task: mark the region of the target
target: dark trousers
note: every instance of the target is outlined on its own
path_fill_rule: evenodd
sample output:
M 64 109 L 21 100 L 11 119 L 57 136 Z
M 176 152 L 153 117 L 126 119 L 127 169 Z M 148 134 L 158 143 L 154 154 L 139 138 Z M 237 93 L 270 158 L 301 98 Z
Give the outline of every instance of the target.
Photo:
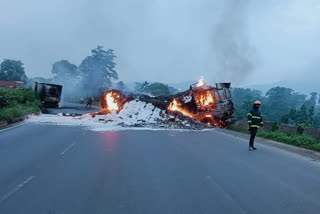
M 250 147 L 254 147 L 254 140 L 257 133 L 258 128 L 254 127 L 253 126 L 250 130 L 251 135 L 250 138 L 249 145 Z

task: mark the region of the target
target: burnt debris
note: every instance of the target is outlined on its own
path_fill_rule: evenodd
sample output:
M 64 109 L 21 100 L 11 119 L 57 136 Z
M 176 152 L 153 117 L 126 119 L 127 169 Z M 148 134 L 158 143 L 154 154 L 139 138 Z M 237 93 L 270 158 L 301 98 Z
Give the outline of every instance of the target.
M 162 114 L 170 115 L 169 119 L 161 122 L 164 126 L 168 126 L 168 124 L 174 124 L 175 127 L 185 127 L 184 121 L 188 122 L 188 124 L 196 127 L 213 126 L 225 127 L 231 120 L 234 115 L 234 109 L 229 87 L 230 89 L 230 83 L 218 83 L 213 87 L 205 84 L 203 80 L 201 80 L 195 84 L 191 85 L 189 90 L 176 94 L 177 95 L 152 97 L 147 95 L 132 95 L 126 96 L 121 91 L 115 90 L 106 91 L 101 97 L 100 102 L 100 112 L 94 113 L 92 116 L 104 114 L 108 114 L 114 111 L 118 113 L 122 110 L 124 104 L 135 99 L 138 102 L 143 102 L 147 104 L 151 104 L 156 108 L 160 109 Z M 140 121 L 136 127 L 148 125 Z M 137 112 L 138 114 L 142 112 Z

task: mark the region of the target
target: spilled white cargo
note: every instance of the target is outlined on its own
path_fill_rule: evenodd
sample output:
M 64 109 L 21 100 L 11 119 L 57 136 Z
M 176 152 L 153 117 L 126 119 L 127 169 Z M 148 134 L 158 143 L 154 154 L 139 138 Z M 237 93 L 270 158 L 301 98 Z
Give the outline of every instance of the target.
M 142 128 L 155 129 L 159 128 L 164 129 L 198 129 L 209 128 L 204 125 L 194 120 L 182 115 L 173 116 L 172 114 L 168 114 L 165 110 L 161 110 L 150 103 L 143 102 L 138 100 L 133 100 L 125 103 L 121 111 L 119 112 L 114 111 L 108 114 L 99 115 L 91 114 L 85 114 L 81 116 L 73 116 L 60 113 L 56 115 L 43 114 L 39 116 L 33 117 L 28 120 L 30 122 L 42 123 L 58 125 L 77 126 L 83 126 L 93 130 L 101 131 L 108 130 L 115 130 L 133 128 Z

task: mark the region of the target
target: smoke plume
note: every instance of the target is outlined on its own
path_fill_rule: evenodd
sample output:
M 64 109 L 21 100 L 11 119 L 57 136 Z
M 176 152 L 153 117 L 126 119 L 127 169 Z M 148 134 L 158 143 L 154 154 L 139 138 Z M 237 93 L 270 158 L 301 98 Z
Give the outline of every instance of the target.
M 220 81 L 231 81 L 237 84 L 243 82 L 246 78 L 255 68 L 257 60 L 257 54 L 255 49 L 250 42 L 247 34 L 246 23 L 249 5 L 248 0 L 247 2 L 234 0 L 227 1 L 223 12 L 214 28 L 213 41 L 214 69 L 216 69 L 216 78 Z

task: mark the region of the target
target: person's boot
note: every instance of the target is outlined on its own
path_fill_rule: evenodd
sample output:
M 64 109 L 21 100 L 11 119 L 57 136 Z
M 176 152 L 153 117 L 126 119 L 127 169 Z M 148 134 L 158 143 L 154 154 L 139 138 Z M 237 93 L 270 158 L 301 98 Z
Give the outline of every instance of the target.
M 254 148 L 250 146 L 249 149 L 251 151 L 255 150 L 254 149 Z
M 257 148 L 253 147 L 252 146 L 253 150 L 257 150 Z

